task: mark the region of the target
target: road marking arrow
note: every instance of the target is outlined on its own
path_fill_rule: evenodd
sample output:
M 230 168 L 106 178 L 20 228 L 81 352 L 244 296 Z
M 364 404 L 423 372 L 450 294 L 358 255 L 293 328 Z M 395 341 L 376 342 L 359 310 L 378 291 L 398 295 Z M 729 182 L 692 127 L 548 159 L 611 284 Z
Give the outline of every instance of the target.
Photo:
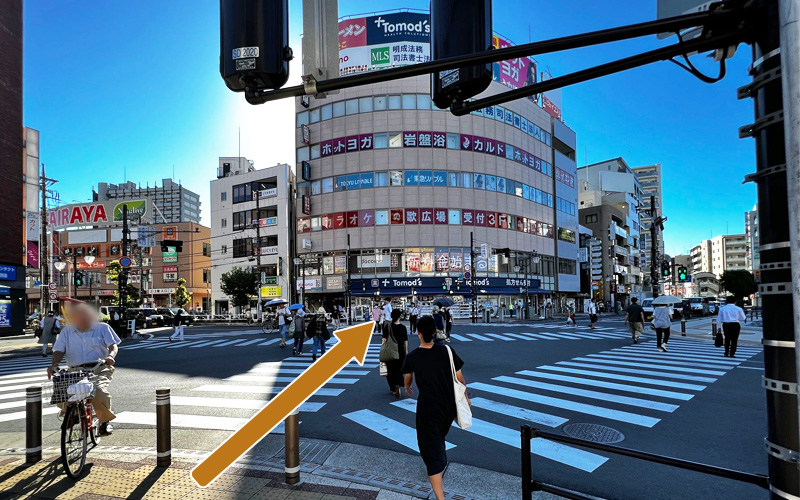
M 336 331 L 334 334 L 340 341 L 293 381 L 245 424 L 193 469 L 191 475 L 200 487 L 206 487 L 239 458 L 276 427 L 291 413 L 308 399 L 353 359 L 363 366 L 375 323 L 369 322 Z

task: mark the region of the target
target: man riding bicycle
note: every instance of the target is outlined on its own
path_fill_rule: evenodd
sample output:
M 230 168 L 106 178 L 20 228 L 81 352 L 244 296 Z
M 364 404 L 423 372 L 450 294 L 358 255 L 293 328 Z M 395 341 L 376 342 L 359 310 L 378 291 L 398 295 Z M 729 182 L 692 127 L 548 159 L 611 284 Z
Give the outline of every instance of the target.
M 109 325 L 99 322 L 97 313 L 87 304 L 81 303 L 73 307 L 69 320 L 71 324 L 63 329 L 53 347 L 52 365 L 46 369 L 50 379 L 64 356 L 70 371 L 93 368 L 101 358 L 106 363 L 95 371 L 97 378 L 95 395 L 91 402 L 100 425 L 98 431 L 99 436 L 106 436 L 111 434 L 114 428 L 108 423 L 116 417 L 111 410 L 111 398 L 109 387 L 114 371 L 115 358 L 118 352 L 119 337 Z

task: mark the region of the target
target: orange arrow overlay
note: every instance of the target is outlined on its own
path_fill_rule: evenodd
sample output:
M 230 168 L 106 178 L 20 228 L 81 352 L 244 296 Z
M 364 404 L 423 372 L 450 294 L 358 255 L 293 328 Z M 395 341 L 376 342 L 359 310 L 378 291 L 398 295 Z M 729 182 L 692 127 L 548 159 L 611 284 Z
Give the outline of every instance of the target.
M 340 341 L 286 387 L 262 409 L 224 442 L 209 456 L 192 470 L 191 475 L 200 487 L 206 487 L 239 458 L 270 432 L 291 413 L 303 403 L 325 384 L 354 358 L 359 364 L 363 365 L 371 338 L 374 323 L 371 322 L 353 326 L 333 333 Z

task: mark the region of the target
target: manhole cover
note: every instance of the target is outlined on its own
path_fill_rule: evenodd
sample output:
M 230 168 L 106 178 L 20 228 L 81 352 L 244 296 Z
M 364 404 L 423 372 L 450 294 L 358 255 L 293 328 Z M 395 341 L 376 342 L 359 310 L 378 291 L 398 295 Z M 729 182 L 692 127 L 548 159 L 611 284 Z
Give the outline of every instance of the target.
M 563 432 L 569 436 L 593 442 L 604 443 L 619 443 L 625 439 L 624 435 L 620 432 L 612 428 L 596 424 L 582 423 L 573 423 L 563 427 Z

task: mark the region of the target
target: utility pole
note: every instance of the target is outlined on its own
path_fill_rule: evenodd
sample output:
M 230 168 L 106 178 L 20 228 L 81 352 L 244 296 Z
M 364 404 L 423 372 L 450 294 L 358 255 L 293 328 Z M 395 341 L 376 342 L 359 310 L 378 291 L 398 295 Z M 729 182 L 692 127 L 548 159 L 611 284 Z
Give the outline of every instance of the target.
M 139 302 L 141 306 L 143 299 L 143 290 L 144 286 L 143 271 L 143 260 L 141 248 L 137 246 L 137 250 L 139 277 Z
M 474 233 L 470 230 L 470 258 L 471 274 L 470 278 L 472 305 L 472 323 L 477 323 L 477 299 L 475 282 L 476 278 L 476 256 L 474 246 Z
M 126 312 L 127 300 L 128 268 L 121 268 L 118 280 L 118 289 L 120 316 L 123 322 L 123 331 L 127 333 L 127 316 Z M 123 218 L 123 225 L 121 247 L 121 256 L 128 256 L 129 235 L 130 231 L 128 224 L 128 207 L 126 203 L 122 206 Z
M 49 291 L 48 285 L 50 280 L 49 251 L 49 247 L 47 237 L 47 180 L 45 170 L 45 164 L 42 163 L 40 182 L 41 199 L 40 216 L 40 238 L 39 247 L 40 257 L 39 261 L 41 285 L 40 288 L 40 314 L 44 316 L 46 310 L 49 310 Z M 48 297 L 44 297 L 46 293 Z
M 258 321 L 260 324 L 263 320 L 262 315 L 262 285 L 263 285 L 261 277 L 261 251 L 260 228 L 260 190 L 256 188 L 256 218 L 252 221 L 255 225 L 256 229 L 256 245 L 254 245 L 256 253 L 258 284 L 258 292 L 257 315 Z M 276 273 L 280 276 L 280 270 Z
M 350 235 L 348 232 L 347 236 L 346 257 L 346 266 L 347 274 L 346 283 L 347 303 L 347 307 L 348 325 L 351 325 L 352 309 L 351 280 L 350 261 L 350 254 L 351 250 L 350 239 Z
M 651 220 L 650 228 L 651 242 L 651 286 L 653 293 L 653 298 L 657 298 L 659 293 L 659 281 L 660 263 L 658 262 L 657 237 L 658 239 L 657 217 L 658 217 L 655 206 L 655 196 L 651 194 L 650 201 L 650 208 L 649 213 Z
M 739 129 L 740 138 L 754 137 L 756 149 L 756 172 L 745 179 L 757 183 L 762 281 L 759 287 L 763 307 L 764 385 L 766 390 L 767 428 L 766 444 L 771 500 L 799 498 L 800 494 L 800 477 L 797 460 L 800 444 L 798 424 L 797 363 L 798 319 L 797 301 L 800 283 L 791 281 L 800 273 L 797 233 L 800 146 L 797 135 L 800 106 L 797 87 L 800 64 L 798 57 L 798 0 L 760 1 L 762 11 L 761 28 L 754 32 L 753 61 L 750 72 L 754 81 L 738 90 L 739 98 L 753 98 L 755 121 Z

